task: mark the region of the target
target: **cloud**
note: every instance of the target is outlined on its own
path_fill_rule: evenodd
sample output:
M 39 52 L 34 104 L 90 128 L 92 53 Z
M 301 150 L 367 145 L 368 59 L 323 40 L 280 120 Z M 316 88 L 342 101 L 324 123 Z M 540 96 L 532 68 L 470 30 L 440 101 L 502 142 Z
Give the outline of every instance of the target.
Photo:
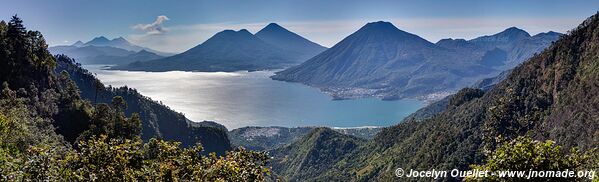
M 163 22 L 171 19 L 164 15 L 161 15 L 157 17 L 155 21 L 149 24 L 139 24 L 135 25 L 132 27 L 133 29 L 143 31 L 147 33 L 145 34 L 153 35 L 158 34 L 162 34 L 166 32 L 166 30 L 162 25 Z

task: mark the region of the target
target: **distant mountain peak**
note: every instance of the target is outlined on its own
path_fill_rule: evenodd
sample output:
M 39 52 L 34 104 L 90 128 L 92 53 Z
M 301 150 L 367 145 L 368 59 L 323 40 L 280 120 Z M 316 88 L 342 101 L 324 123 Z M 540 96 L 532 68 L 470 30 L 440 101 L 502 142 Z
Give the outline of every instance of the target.
M 96 37 L 88 42 L 85 43 L 85 45 L 97 45 L 95 46 L 101 45 L 105 45 L 110 43 L 110 40 L 103 36 L 98 36 L 100 37 Z
M 237 31 L 231 29 L 227 29 L 222 31 L 221 31 L 216 34 L 223 33 L 233 33 Z
M 119 38 L 115 38 L 110 41 L 121 41 L 128 42 L 125 38 L 121 37 L 117 37 Z
M 531 38 L 531 35 L 527 32 L 526 31 L 516 27 L 510 27 L 496 34 L 479 37 L 471 40 L 470 41 L 475 43 L 492 44 L 501 42 L 506 43 L 508 43 L 520 40 L 527 39 Z
M 95 38 L 91 40 L 93 41 L 109 41 L 109 39 L 107 39 L 107 38 L 103 36 L 98 36 L 100 37 L 95 37 Z
M 282 29 L 286 29 L 276 23 L 270 23 L 265 27 L 263 28 L 266 29 L 273 28 Z
M 535 35 L 534 35 L 535 37 L 540 36 L 559 36 L 564 35 L 558 32 L 550 31 L 547 32 L 542 32 Z
M 74 46 L 79 47 L 84 45 L 85 44 L 81 41 L 78 41 L 73 44 L 71 45 Z
M 439 40 L 436 44 L 439 44 L 447 42 L 468 42 L 464 39 L 456 39 L 450 38 L 447 38 Z
M 319 45 L 295 33 L 290 31 L 283 27 L 275 23 L 271 23 L 259 31 L 255 34 L 258 38 L 265 42 L 270 44 L 290 51 L 302 53 L 303 55 L 302 59 L 308 59 L 312 57 L 325 50 L 326 48 Z
M 293 36 L 300 36 L 296 34 L 279 25 L 275 23 L 271 23 L 269 24 L 256 33 L 256 36 L 262 36 L 270 34 L 288 34 L 287 37 L 290 34 L 293 34 Z
M 384 42 L 393 42 L 399 44 L 403 46 L 413 46 L 434 47 L 435 45 L 419 36 L 402 30 L 398 28 L 390 22 L 382 21 L 368 23 L 355 32 L 347 38 L 360 39 L 359 37 L 371 37 L 364 40 L 378 44 Z
M 508 28 L 504 31 L 525 31 L 517 27 L 513 26 Z
M 237 31 L 231 29 L 228 29 L 224 30 L 220 32 L 216 33 L 219 34 L 223 33 L 228 34 L 244 33 L 248 33 L 252 34 L 246 29 L 241 29 Z
M 136 53 L 139 54 L 155 54 L 144 49 L 141 50 Z
M 215 34 L 215 35 L 206 41 L 207 42 L 211 41 L 209 40 L 228 39 L 238 40 L 243 39 L 251 39 L 255 36 L 248 31 L 249 30 L 243 29 L 237 31 L 228 29 L 229 30 L 224 30 Z
M 396 26 L 389 22 L 383 21 L 379 21 L 375 22 L 372 22 L 368 23 L 364 26 L 361 28 L 365 29 L 369 29 L 384 30 L 399 30 Z
M 511 36 L 509 35 L 516 36 L 521 36 L 530 37 L 530 34 L 524 30 L 516 27 L 510 27 L 497 34 L 497 35 L 501 35 L 500 34 Z
M 262 29 L 257 33 L 255 34 L 263 34 L 269 32 L 284 32 L 282 33 L 292 32 L 285 28 L 275 23 L 270 23 Z M 260 33 L 261 32 L 263 33 Z
M 378 21 L 374 22 L 370 22 L 366 24 L 369 25 L 369 24 L 372 25 L 377 25 L 375 24 L 384 25 L 393 25 L 392 23 L 385 21 Z
M 238 33 L 251 34 L 247 29 L 242 29 L 238 31 Z

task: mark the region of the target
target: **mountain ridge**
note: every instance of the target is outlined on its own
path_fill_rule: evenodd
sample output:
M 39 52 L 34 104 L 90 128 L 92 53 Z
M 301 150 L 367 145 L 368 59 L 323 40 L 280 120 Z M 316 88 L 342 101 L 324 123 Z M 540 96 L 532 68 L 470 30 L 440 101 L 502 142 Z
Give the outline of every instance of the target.
M 303 37 L 295 33 L 290 31 L 279 25 L 275 23 L 271 23 L 256 33 L 255 35 L 259 38 L 268 43 L 290 51 L 302 52 L 306 54 L 302 59 L 308 59 L 312 57 L 325 50 L 326 48 Z
M 313 163 L 313 169 L 326 168 L 321 171 L 310 171 L 306 174 L 288 174 L 283 176 L 292 179 L 296 176 L 308 175 L 305 179 L 314 179 L 348 181 L 393 181 L 398 179 L 393 170 L 398 168 L 418 170 L 443 169 L 470 170 L 472 165 L 485 164 L 488 151 L 493 151 L 505 141 L 512 141 L 521 137 L 527 137 L 537 140 L 550 140 L 563 147 L 556 149 L 566 151 L 574 147 L 578 148 L 581 152 L 592 152 L 597 150 L 599 138 L 598 118 L 593 116 L 599 112 L 596 107 L 599 103 L 596 94 L 599 89 L 597 82 L 599 76 L 599 14 L 595 14 L 569 33 L 563 36 L 542 52 L 532 57 L 512 70 L 505 79 L 486 91 L 478 89 L 464 89 L 438 105 L 446 105 L 446 109 L 431 115 L 425 114 L 408 118 L 397 125 L 384 129 L 371 140 L 341 157 L 322 159 L 323 163 Z M 280 159 L 283 170 L 299 166 L 292 162 L 286 163 L 285 158 Z M 442 181 L 461 181 L 461 178 L 446 178 Z M 414 181 L 430 181 L 430 178 L 419 178 Z M 314 150 L 330 150 L 329 147 Z M 296 143 L 308 142 L 300 140 Z M 315 177 L 310 174 L 320 174 Z
M 260 32 L 255 35 L 244 29 L 238 31 L 230 30 L 225 30 L 217 33 L 204 42 L 182 53 L 172 56 L 157 60 L 142 62 L 136 62 L 126 65 L 115 67 L 112 69 L 127 70 L 150 71 L 168 71 L 173 70 L 196 71 L 206 71 L 210 72 L 219 71 L 224 71 L 228 72 L 232 71 L 247 70 L 251 71 L 255 70 L 274 69 L 282 68 L 297 64 L 311 56 L 322 49 L 312 42 L 275 24 L 269 24 Z M 285 48 L 294 47 L 298 45 L 306 45 L 310 46 L 299 50 L 290 50 Z
M 273 157 L 272 165 L 275 176 L 283 176 L 290 181 L 303 181 L 307 180 L 312 181 L 322 181 L 319 176 L 323 170 L 328 168 L 333 167 L 333 161 L 337 160 L 344 155 L 350 153 L 366 140 L 355 137 L 339 133 L 329 128 L 314 128 L 307 134 L 297 141 L 283 147 L 273 150 L 269 152 Z M 316 164 L 325 164 L 323 165 L 314 165 Z
M 83 64 L 94 64 L 117 65 L 128 64 L 137 61 L 146 61 L 160 58 L 173 54 L 157 51 L 136 45 L 128 41 L 122 37 L 115 38 L 111 40 L 103 36 L 98 36 L 87 42 L 78 41 L 71 45 L 49 47 L 50 52 L 54 54 L 64 54 L 76 59 Z M 140 56 L 142 50 L 145 56 Z
M 66 72 L 77 85 L 80 90 L 81 98 L 87 99 L 94 103 L 110 103 L 112 98 L 116 96 L 121 96 L 127 103 L 128 107 L 124 110 L 125 114 L 130 115 L 134 113 L 138 113 L 141 120 L 141 137 L 145 142 L 154 137 L 159 137 L 165 140 L 169 140 L 181 142 L 181 147 L 188 147 L 200 142 L 204 145 L 205 153 L 215 152 L 219 155 L 223 155 L 232 149 L 225 127 L 217 123 L 208 124 L 194 123 L 188 119 L 182 114 L 172 110 L 169 107 L 140 94 L 137 90 L 127 87 L 114 88 L 110 86 L 106 87 L 89 71 L 79 66 L 74 60 L 64 56 L 57 57 L 57 64 L 56 73 Z M 98 90 L 98 86 L 105 87 Z
M 89 41 L 84 43 L 82 46 L 105 46 L 118 48 L 130 51 L 137 52 L 141 51 L 142 50 L 146 50 L 162 56 L 168 56 L 173 54 L 169 53 L 155 50 L 149 48 L 136 45 L 130 42 L 124 38 L 122 37 L 118 37 L 111 40 L 103 36 L 98 36 L 100 37 L 96 37 Z M 77 41 L 80 42 L 82 41 Z
M 427 99 L 432 95 L 455 92 L 460 88 L 468 86 L 481 79 L 489 77 L 512 67 L 546 47 L 554 40 L 558 38 L 555 33 L 541 34 L 533 38 L 523 30 L 513 27 L 492 35 L 479 37 L 471 40 L 457 39 L 442 39 L 436 43 L 432 43 L 416 35 L 400 30 L 391 23 L 379 21 L 369 23 L 324 52 L 301 64 L 276 73 L 272 78 L 276 80 L 302 83 L 311 86 L 319 88 L 335 98 L 349 98 L 376 97 L 389 100 L 405 98 Z

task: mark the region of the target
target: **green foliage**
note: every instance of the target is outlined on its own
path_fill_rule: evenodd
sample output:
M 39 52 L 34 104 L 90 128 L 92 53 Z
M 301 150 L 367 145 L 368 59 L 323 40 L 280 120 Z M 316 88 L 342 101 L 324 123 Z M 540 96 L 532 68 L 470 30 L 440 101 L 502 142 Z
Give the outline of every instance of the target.
M 136 176 L 135 172 L 135 168 L 139 168 L 142 164 L 141 143 L 139 140 L 120 139 L 109 139 L 105 134 L 98 137 L 93 137 L 89 140 L 85 142 L 80 142 L 78 146 L 80 148 L 79 152 L 74 153 L 67 157 L 68 168 L 75 174 L 76 178 L 88 180 L 109 181 L 117 181 L 120 179 L 132 179 Z
M 199 154 L 203 150 L 200 144 L 191 148 L 181 148 L 178 142 L 170 142 L 156 139 L 144 144 L 138 139 L 131 140 L 127 139 L 112 139 L 104 135 L 93 137 L 89 140 L 80 142 L 78 150 L 70 150 L 66 154 L 48 146 L 32 146 L 23 154 L 12 155 L 0 150 L 0 156 L 2 160 L 1 174 L 2 180 L 17 181 L 140 181 L 262 181 L 269 170 L 264 167 L 269 159 L 265 152 L 252 152 L 241 148 L 236 151 L 228 152 L 226 156 L 218 157 L 214 155 L 207 156 Z
M 432 115 L 425 115 L 426 119 L 409 119 L 395 126 L 384 129 L 374 139 L 333 161 L 324 160 L 314 166 L 327 166 L 331 163 L 336 163 L 317 177 L 319 179 L 331 179 L 343 181 L 370 181 L 374 180 L 387 181 L 398 180 L 393 171 L 397 168 L 420 170 L 440 169 L 445 170 L 457 169 L 468 170 L 472 164 L 482 164 L 490 159 L 492 152 L 500 148 L 504 151 L 512 154 L 530 165 L 546 165 L 540 161 L 528 161 L 536 159 L 531 155 L 538 155 L 545 159 L 549 156 L 560 154 L 571 157 L 555 160 L 547 160 L 560 167 L 577 166 L 569 163 L 579 161 L 574 156 L 588 155 L 597 156 L 599 143 L 599 108 L 598 85 L 599 75 L 599 59 L 599 14 L 596 14 L 541 53 L 514 69 L 506 79 L 484 93 L 466 97 L 456 97 L 445 111 Z M 505 150 L 508 145 L 501 145 L 523 136 L 542 141 L 551 140 L 556 144 L 541 142 L 538 146 L 542 148 L 538 150 Z M 560 153 L 554 148 L 558 145 L 566 149 L 577 148 L 580 153 Z M 282 163 L 290 168 L 298 168 L 296 163 Z M 588 168 L 597 169 L 597 160 Z M 414 181 L 431 181 L 427 178 L 414 179 Z M 506 167 L 515 163 L 501 163 Z M 514 152 L 525 152 L 520 156 Z M 299 176 L 306 175 L 297 170 Z M 443 179 L 449 181 L 462 179 Z M 526 141 L 519 141 L 524 145 Z
M 483 96 L 484 93 L 485 92 L 480 89 L 470 88 L 466 88 L 462 89 L 457 93 L 451 96 L 448 103 L 448 107 L 456 107 L 473 99 L 475 99 Z
M 90 72 L 80 67 L 79 63 L 74 60 L 63 55 L 58 55 L 57 58 L 58 65 L 56 71 L 58 73 L 64 71 L 68 72 L 72 80 L 76 82 L 81 91 L 81 98 L 93 101 L 94 104 L 101 103 L 112 103 L 114 96 L 120 96 L 125 102 L 127 106 L 124 110 L 125 115 L 132 117 L 134 113 L 138 113 L 141 121 L 141 137 L 145 142 L 154 137 L 159 137 L 165 140 L 170 140 L 179 141 L 183 147 L 193 147 L 196 143 L 201 142 L 205 150 L 205 154 L 215 152 L 219 155 L 224 155 L 225 151 L 232 150 L 227 134 L 226 129 L 219 129 L 225 127 L 219 124 L 211 125 L 199 125 L 188 120 L 183 114 L 175 112 L 168 107 L 159 102 L 153 100 L 148 97 L 142 95 L 134 89 L 126 87 L 115 88 L 113 87 L 106 87 Z M 74 131 L 87 130 L 87 125 L 83 125 L 86 127 L 77 127 L 73 130 L 69 129 L 69 131 Z M 70 133 L 60 133 L 66 136 Z M 69 124 L 66 126 L 73 126 L 73 124 Z M 180 134 L 185 132 L 185 136 Z M 67 141 L 74 141 L 74 139 Z
M 5 117 L 1 113 L 0 115 L 0 134 L 4 134 L 8 132 L 9 128 L 9 124 Z M 0 142 L 3 141 L 5 140 L 0 140 Z
M 117 96 L 112 100 L 114 100 L 112 108 L 106 104 L 98 104 L 91 118 L 90 123 L 89 130 L 85 131 L 80 137 L 79 140 L 85 140 L 89 139 L 94 136 L 106 135 L 110 138 L 125 139 L 133 139 L 140 136 L 141 130 L 141 122 L 138 113 L 133 113 L 132 117 L 126 118 L 124 112 L 123 114 L 123 109 L 126 108 L 126 104 L 122 97 Z
M 365 140 L 352 136 L 339 133 L 329 128 L 315 128 L 296 142 L 280 148 L 270 151 L 273 158 L 272 165 L 274 173 L 290 181 L 313 180 L 319 180 L 318 177 L 329 170 L 334 166 L 334 162 L 339 160 L 344 156 L 354 151 L 359 146 L 365 143 Z
M 47 88 L 53 84 L 54 80 L 50 74 L 56 65 L 54 58 L 47 50 L 47 45 L 41 33 L 36 31 L 27 31 L 23 25 L 21 19 L 14 15 L 5 27 L 3 24 L 0 30 L 0 60 L 0 79 L 8 82 L 14 88 L 27 88 L 31 83 L 35 83 L 37 88 Z M 10 77 L 12 79 L 6 79 Z
M 125 100 L 124 100 L 122 96 L 115 96 L 114 98 L 113 96 L 112 103 L 113 107 L 118 111 L 123 111 L 127 108 L 127 104 Z
M 28 146 L 40 144 L 55 144 L 59 145 L 62 141 L 61 137 L 55 133 L 51 118 L 46 117 L 56 112 L 53 101 L 55 101 L 52 92 L 43 92 L 48 94 L 39 95 L 34 93 L 32 97 L 22 97 L 18 96 L 18 93 L 8 88 L 7 84 L 4 84 L 3 94 L 0 97 L 0 113 L 5 119 L 4 125 L 6 126 L 5 133 L 0 134 L 6 147 L 22 151 L 26 150 Z M 22 88 L 19 92 L 23 92 Z M 34 88 L 32 92 L 36 92 Z
M 574 148 L 567 152 L 552 141 L 548 140 L 544 142 L 534 140 L 524 137 L 519 137 L 513 140 L 502 144 L 487 158 L 487 162 L 482 165 L 473 165 L 472 168 L 480 170 L 493 172 L 502 171 L 563 171 L 567 170 L 572 171 L 576 171 L 597 170 L 597 166 L 591 166 L 597 163 L 599 158 L 595 158 L 591 154 L 596 151 L 589 151 L 586 155 Z M 491 176 L 487 178 L 479 178 L 469 177 L 465 181 L 522 181 L 522 178 L 500 178 L 497 176 Z M 588 178 L 581 178 L 577 179 L 571 178 L 534 178 L 535 181 L 584 181 Z
M 180 147 L 180 143 L 153 139 L 145 145 L 141 139 L 141 116 L 133 112 L 129 113 L 131 117 L 126 117 L 128 96 L 134 95 L 129 100 L 143 100 L 152 104 L 170 116 L 175 113 L 125 87 L 126 95 L 112 98 L 112 107 L 106 104 L 98 104 L 94 107 L 82 96 L 76 81 L 71 80 L 73 72 L 61 71 L 59 75 L 54 72 L 55 60 L 48 52 L 46 43 L 39 32 L 27 31 L 19 18 L 15 16 L 8 24 L 0 21 L 0 81 L 3 87 L 0 96 L 0 181 L 261 181 L 268 172 L 265 166 L 268 159 L 266 154 L 239 149 L 220 157 L 203 155 L 203 148 L 200 144 L 187 148 Z M 217 128 L 189 127 L 187 121 L 183 116 L 174 114 L 181 117 L 177 118 L 178 124 L 189 130 L 171 131 L 190 138 L 199 136 L 201 132 L 214 133 L 223 132 L 224 139 L 217 135 L 214 139 L 218 141 L 226 141 L 226 133 Z M 187 141 L 200 141 L 196 137 Z M 75 147 L 70 146 L 78 138 Z M 59 59 L 68 59 L 59 55 Z M 206 140 L 213 136 L 207 135 Z M 150 113 L 158 115 L 164 113 Z

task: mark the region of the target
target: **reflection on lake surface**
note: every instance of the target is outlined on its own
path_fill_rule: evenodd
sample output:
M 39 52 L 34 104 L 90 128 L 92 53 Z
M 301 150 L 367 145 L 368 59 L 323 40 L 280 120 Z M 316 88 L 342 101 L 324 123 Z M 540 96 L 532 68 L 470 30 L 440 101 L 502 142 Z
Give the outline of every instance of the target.
M 352 127 L 361 126 L 388 126 L 396 123 L 409 114 L 424 106 L 423 102 L 415 100 L 383 101 L 373 98 L 350 100 L 342 100 L 332 101 L 331 97 L 322 93 L 317 89 L 300 84 L 274 81 L 269 78 L 274 72 L 270 71 L 242 72 L 225 73 L 221 72 L 183 72 L 179 71 L 163 72 L 140 72 L 101 70 L 101 65 L 89 65 L 84 67 L 97 75 L 104 84 L 118 87 L 126 85 L 155 100 L 161 101 L 176 111 L 184 113 L 188 118 L 194 121 L 212 120 L 220 123 L 231 129 L 247 126 L 285 126 L 289 127 L 306 126 Z

